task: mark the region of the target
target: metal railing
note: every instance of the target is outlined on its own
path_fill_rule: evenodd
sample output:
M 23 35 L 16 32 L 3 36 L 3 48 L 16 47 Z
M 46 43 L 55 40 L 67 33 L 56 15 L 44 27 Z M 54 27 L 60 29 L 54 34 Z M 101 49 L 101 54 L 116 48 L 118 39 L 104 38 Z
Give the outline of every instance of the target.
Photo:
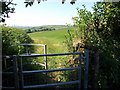
M 61 85 L 76 84 L 78 84 L 78 90 L 80 90 L 81 86 L 81 59 L 83 59 L 82 54 L 84 53 L 78 52 L 74 52 L 72 53 L 67 53 L 51 54 L 30 54 L 14 55 L 13 58 L 13 72 L 3 72 L 3 74 L 8 74 L 6 75 L 13 74 L 14 74 L 14 82 L 15 86 L 13 87 L 4 87 L 3 85 L 3 90 L 4 88 L 9 89 L 13 89 L 17 90 L 21 89 L 20 90 L 33 88 L 48 87 L 56 86 Z M 23 70 L 22 59 L 22 58 L 26 57 L 28 58 L 29 57 L 35 57 L 50 56 L 62 56 L 64 55 L 79 55 L 79 65 L 77 67 L 67 68 L 53 69 L 49 70 L 45 69 L 47 70 L 39 70 L 25 71 Z M 66 82 L 52 83 L 48 84 L 44 84 L 40 85 L 42 84 L 30 85 L 24 85 L 24 75 L 29 74 L 29 75 L 34 73 L 38 74 L 39 73 L 47 73 L 52 72 L 63 71 L 67 71 L 70 70 L 78 70 L 78 80 Z M 85 73 L 84 84 L 84 88 L 87 88 L 88 82 L 88 69 L 89 65 L 88 67 L 89 63 L 89 51 L 87 50 L 85 50 L 85 54 L 84 61 L 85 59 L 84 63 L 85 61 Z M 20 68 L 18 71 L 17 59 L 20 58 L 21 58 L 20 61 Z

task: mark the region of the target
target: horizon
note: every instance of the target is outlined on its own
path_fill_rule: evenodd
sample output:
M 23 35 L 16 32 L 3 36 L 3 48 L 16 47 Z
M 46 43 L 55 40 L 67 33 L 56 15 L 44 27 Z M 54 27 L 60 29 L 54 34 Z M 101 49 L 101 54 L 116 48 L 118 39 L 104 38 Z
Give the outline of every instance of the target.
M 63 25 L 59 25 L 61 24 L 57 25 L 46 25 L 34 26 L 23 26 L 19 25 L 19 26 L 16 25 L 12 26 L 8 26 L 11 27 L 36 27 L 49 26 L 67 26 L 67 24 Z

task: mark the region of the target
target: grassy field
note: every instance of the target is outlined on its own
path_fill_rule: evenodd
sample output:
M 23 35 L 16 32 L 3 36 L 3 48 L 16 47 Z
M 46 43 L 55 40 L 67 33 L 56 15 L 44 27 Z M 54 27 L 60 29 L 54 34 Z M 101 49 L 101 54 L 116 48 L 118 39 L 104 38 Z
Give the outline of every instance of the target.
M 35 43 L 44 44 L 48 45 L 47 46 L 47 53 L 59 53 L 68 52 L 67 49 L 67 48 L 64 42 L 65 40 L 65 35 L 69 33 L 67 33 L 68 30 L 72 30 L 75 28 L 65 28 L 63 29 L 51 31 L 46 31 L 40 32 L 30 33 L 29 36 L 33 39 Z M 67 64 L 69 61 L 69 56 L 56 56 L 54 57 L 47 57 L 48 69 L 62 68 L 69 67 L 69 64 Z M 59 81 L 60 80 L 65 81 L 68 79 L 64 76 L 63 72 L 55 72 L 53 73 L 52 74 L 52 79 L 53 77 L 55 81 Z M 40 52 L 40 53 L 43 52 L 43 49 L 39 48 L 37 48 L 37 53 Z M 37 62 L 41 62 L 41 60 L 43 61 L 42 57 L 41 59 L 40 57 L 37 61 Z
M 68 52 L 67 48 L 64 42 L 65 40 L 65 35 L 69 34 L 68 33 L 68 30 L 72 30 L 73 32 L 74 28 L 63 28 L 65 29 L 61 29 L 52 31 L 46 31 L 31 33 L 29 35 L 34 41 L 35 43 L 46 44 L 47 46 L 47 53 L 61 53 Z M 48 58 L 47 56 L 47 61 L 48 69 L 66 68 L 73 64 L 74 63 L 70 61 L 72 61 L 71 58 L 73 56 L 57 56 L 53 57 L 49 56 Z M 58 82 L 60 81 L 65 82 L 70 80 L 69 76 L 72 75 L 70 74 L 74 72 L 70 71 L 72 72 L 68 71 L 64 71 L 62 72 L 57 72 L 49 73 L 49 75 L 52 79 L 53 81 Z M 42 63 L 44 59 L 42 59 L 41 56 L 38 60 L 37 58 L 37 62 L 41 62 L 42 60 Z M 37 48 L 37 54 L 40 51 L 44 52 L 43 51 L 43 49 L 39 48 Z
M 51 31 L 47 31 L 41 32 L 30 33 L 29 36 L 33 39 L 35 43 L 46 44 L 47 46 L 47 52 L 50 53 L 58 53 L 67 52 L 67 49 L 64 43 L 65 39 L 65 35 L 67 34 L 67 30 L 73 30 L 73 28 L 66 28 L 64 29 Z

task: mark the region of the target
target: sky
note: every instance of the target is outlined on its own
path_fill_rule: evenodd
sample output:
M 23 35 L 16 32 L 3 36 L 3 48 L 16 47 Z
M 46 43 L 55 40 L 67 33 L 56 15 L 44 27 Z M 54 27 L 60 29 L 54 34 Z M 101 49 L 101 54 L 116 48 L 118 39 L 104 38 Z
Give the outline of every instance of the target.
M 87 9 L 90 11 L 92 11 L 92 8 L 91 8 L 94 4 L 94 0 L 87 0 L 84 2 L 83 2 L 79 0 L 77 0 L 75 4 L 73 5 L 70 4 L 70 0 L 65 0 L 67 1 L 63 4 L 62 5 L 61 0 L 48 0 L 44 2 L 42 2 L 39 4 L 38 5 L 37 0 L 34 3 L 32 7 L 28 6 L 26 9 L 24 2 L 26 0 L 14 0 L 13 2 L 17 4 L 15 7 L 15 13 L 9 14 L 10 18 L 7 18 L 6 20 L 6 24 L 9 26 L 34 26 L 51 25 L 60 25 L 73 24 L 72 17 L 77 16 L 77 12 L 76 8 L 82 8 L 82 5 L 85 4 Z

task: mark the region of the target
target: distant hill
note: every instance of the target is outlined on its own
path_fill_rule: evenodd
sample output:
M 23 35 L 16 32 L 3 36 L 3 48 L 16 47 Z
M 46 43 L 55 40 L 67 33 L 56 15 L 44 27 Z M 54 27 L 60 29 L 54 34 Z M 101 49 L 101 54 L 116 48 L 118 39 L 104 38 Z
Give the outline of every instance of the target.
M 68 28 L 68 26 L 64 25 L 44 25 L 42 26 L 38 26 L 34 27 L 24 28 L 24 31 L 25 29 L 27 33 L 38 32 L 43 31 L 47 31 L 58 30 L 66 28 Z
M 68 26 L 64 25 L 43 25 L 43 27 L 51 28 L 52 27 L 56 29 L 56 30 L 66 28 L 68 28 Z

